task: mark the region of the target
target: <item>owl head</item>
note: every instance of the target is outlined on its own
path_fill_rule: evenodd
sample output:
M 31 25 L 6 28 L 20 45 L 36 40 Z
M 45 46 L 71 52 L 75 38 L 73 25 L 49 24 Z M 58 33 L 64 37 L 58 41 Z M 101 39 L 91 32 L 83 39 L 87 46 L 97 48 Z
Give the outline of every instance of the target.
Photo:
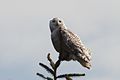
M 55 31 L 53 30 L 60 28 L 58 27 L 65 28 L 65 26 L 63 20 L 62 20 L 59 18 L 53 18 L 52 21 L 51 19 L 49 24 L 51 32 Z

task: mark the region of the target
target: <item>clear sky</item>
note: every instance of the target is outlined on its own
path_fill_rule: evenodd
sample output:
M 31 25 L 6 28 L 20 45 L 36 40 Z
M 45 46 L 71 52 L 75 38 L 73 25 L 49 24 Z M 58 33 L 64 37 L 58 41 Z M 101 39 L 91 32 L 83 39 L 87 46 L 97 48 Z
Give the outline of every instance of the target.
M 78 35 L 84 43 L 85 45 L 91 49 L 92 53 L 92 69 L 88 70 L 84 68 L 77 62 L 69 61 L 71 62 L 64 62 L 60 65 L 58 73 L 59 74 L 70 72 L 75 72 L 86 73 L 86 77 L 81 77 L 81 80 L 115 80 L 119 80 L 120 72 L 120 57 L 119 59 L 120 53 L 119 54 L 120 46 L 120 1 L 118 0 L 0 0 L 0 80 L 43 80 L 34 74 L 38 73 L 36 72 L 42 73 L 48 76 L 50 76 L 45 70 L 38 65 L 39 62 L 42 62 L 48 65 L 49 65 L 48 61 L 47 61 L 46 57 L 48 53 L 51 53 L 52 58 L 57 61 L 58 54 L 54 49 L 53 47 L 50 39 L 49 20 L 54 17 L 59 17 L 63 19 L 68 28 Z M 74 80 L 80 80 L 79 78 L 74 78 Z

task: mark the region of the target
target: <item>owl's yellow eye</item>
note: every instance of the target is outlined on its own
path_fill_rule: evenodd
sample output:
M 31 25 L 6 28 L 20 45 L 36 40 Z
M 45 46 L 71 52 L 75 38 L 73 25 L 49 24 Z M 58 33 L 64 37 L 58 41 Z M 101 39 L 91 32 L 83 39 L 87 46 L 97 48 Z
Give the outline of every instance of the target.
M 59 20 L 60 23 L 63 21 Z
M 53 23 L 55 23 L 55 20 L 52 20 Z

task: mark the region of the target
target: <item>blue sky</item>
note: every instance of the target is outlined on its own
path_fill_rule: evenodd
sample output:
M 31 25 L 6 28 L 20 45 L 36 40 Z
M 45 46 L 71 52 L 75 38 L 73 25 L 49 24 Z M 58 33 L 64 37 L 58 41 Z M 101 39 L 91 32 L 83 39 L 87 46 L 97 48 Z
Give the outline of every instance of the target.
M 119 59 L 120 54 L 119 53 L 120 47 L 119 43 L 120 39 L 119 33 L 120 35 L 120 9 L 120 1 L 118 0 L 63 0 L 59 0 L 61 1 L 55 0 L 1 0 L 0 3 L 0 80 L 43 80 L 34 74 L 38 73 L 36 72 L 41 72 L 44 74 L 49 76 L 49 75 L 43 68 L 39 67 L 38 63 L 41 62 L 45 63 L 45 64 L 49 65 L 49 64 L 46 58 L 47 54 L 47 53 L 51 53 L 51 58 L 52 56 L 53 60 L 57 60 L 58 54 L 54 49 L 53 47 L 50 39 L 49 20 L 54 17 L 59 17 L 63 19 L 68 28 L 78 35 L 86 46 L 90 48 L 92 51 L 92 65 L 93 65 L 91 70 L 88 70 L 82 67 L 79 63 L 71 61 L 69 62 L 63 62 L 60 66 L 58 73 L 59 74 L 70 72 L 77 72 L 86 73 L 86 76 L 81 78 L 83 80 L 117 80 L 119 79 L 120 57 Z M 74 78 L 74 80 L 79 80 L 79 78 Z

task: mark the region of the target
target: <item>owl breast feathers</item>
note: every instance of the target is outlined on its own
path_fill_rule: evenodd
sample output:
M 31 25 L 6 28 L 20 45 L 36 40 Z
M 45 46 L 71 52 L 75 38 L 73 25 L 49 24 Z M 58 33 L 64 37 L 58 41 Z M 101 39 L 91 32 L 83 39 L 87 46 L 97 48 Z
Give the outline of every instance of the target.
M 71 61 L 69 60 L 74 60 L 78 61 L 81 65 L 89 69 L 91 68 L 91 62 L 90 64 L 91 58 L 90 50 L 83 45 L 79 37 L 66 28 L 63 22 L 58 18 L 53 18 L 50 22 L 50 27 L 51 29 L 53 28 L 55 29 L 51 30 L 51 37 L 52 41 L 53 44 L 56 51 L 60 53 L 59 55 L 59 59 L 62 60 Z

